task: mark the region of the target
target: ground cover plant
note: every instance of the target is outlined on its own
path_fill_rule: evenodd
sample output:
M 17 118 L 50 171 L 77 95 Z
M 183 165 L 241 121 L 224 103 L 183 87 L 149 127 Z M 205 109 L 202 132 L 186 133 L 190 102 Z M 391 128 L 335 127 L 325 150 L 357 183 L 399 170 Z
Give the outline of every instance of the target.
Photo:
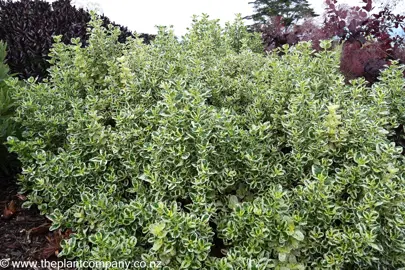
M 52 230 L 69 230 L 69 237 L 62 242 L 62 256 L 84 260 L 128 260 L 161 261 L 164 269 L 396 269 L 405 267 L 405 165 L 402 150 L 387 139 L 405 119 L 403 68 L 395 62 L 381 74 L 380 81 L 371 86 L 361 77 L 347 85 L 339 70 L 340 52 L 331 48 L 331 41 L 321 41 L 321 51 L 315 53 L 310 42 L 300 43 L 293 47 L 283 46 L 279 52 L 263 56 L 260 37 L 247 32 L 240 17 L 224 28 L 204 15 L 194 21 L 188 33 L 179 42 L 170 29 L 163 28 L 149 47 L 136 38 L 123 43 L 118 42 L 120 31 L 116 28 L 103 28 L 101 20 L 94 18 L 90 24 L 88 46 L 83 48 L 77 38 L 68 46 L 57 37 L 51 53 L 50 78 L 42 83 L 31 79 L 21 86 L 16 79 L 8 82 L 18 106 L 15 119 L 23 128 L 22 138 L 9 138 L 10 149 L 18 154 L 24 168 L 19 181 L 28 198 L 26 206 L 34 204 L 53 221 Z
M 40 79 L 47 77 L 47 69 L 49 68 L 48 57 L 49 51 L 52 45 L 54 35 L 62 35 L 62 41 L 66 43 L 70 42 L 72 38 L 80 38 L 84 45 L 86 45 L 87 35 L 86 29 L 91 17 L 88 11 L 81 8 L 77 8 L 71 4 L 71 0 L 58 0 L 51 3 L 41 0 L 22 0 L 18 1 L 4 0 L 0 0 L 0 39 L 6 42 L 8 46 L 7 62 L 10 68 L 12 73 L 16 73 L 19 78 L 24 79 L 31 77 L 37 77 Z M 123 43 L 128 36 L 134 35 L 126 27 L 112 23 L 120 28 L 121 32 L 119 39 Z M 111 22 L 108 17 L 102 16 L 103 24 L 106 28 Z M 147 44 L 153 36 L 145 34 L 141 34 Z

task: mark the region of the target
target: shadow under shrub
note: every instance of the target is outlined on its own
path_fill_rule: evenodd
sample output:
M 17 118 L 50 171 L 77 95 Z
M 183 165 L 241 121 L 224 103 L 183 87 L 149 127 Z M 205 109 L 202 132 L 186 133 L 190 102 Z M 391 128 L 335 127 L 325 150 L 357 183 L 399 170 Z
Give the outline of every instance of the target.
M 262 55 L 260 37 L 248 34 L 240 17 L 222 29 L 217 22 L 204 17 L 195 20 L 188 34 L 179 42 L 171 30 L 163 28 L 149 47 L 131 38 L 125 45 L 117 42 L 120 30 L 101 28 L 102 21 L 93 19 L 87 47 L 83 48 L 78 40 L 67 46 L 58 38 L 51 53 L 50 80 L 40 84 L 31 78 L 24 88 L 11 81 L 18 104 L 16 120 L 24 127 L 23 139 L 9 139 L 10 149 L 18 153 L 24 168 L 20 181 L 30 200 L 26 205 L 34 204 L 53 221 L 52 229 L 71 228 L 74 233 L 63 244 L 62 256 L 84 260 L 128 260 L 161 261 L 165 269 L 395 269 L 405 266 L 405 183 L 403 150 L 389 142 L 387 136 L 404 118 L 402 67 L 394 63 L 382 73 L 381 80 L 369 88 L 364 78 L 347 85 L 339 71 L 339 53 L 330 49 L 331 41 L 321 41 L 322 50 L 314 55 L 311 43 L 303 42 L 294 47 L 282 46 L 283 54 Z M 221 256 L 211 251 L 218 248 L 224 252 Z

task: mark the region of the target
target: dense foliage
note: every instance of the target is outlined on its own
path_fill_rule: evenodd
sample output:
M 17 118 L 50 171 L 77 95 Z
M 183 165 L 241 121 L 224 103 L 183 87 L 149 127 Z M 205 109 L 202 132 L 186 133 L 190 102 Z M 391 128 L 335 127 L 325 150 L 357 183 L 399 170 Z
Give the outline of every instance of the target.
M 11 93 L 11 89 L 7 86 L 6 81 L 10 76 L 9 71 L 9 67 L 5 64 L 6 52 L 7 45 L 3 42 L 0 41 L 0 177 L 5 176 L 9 176 L 13 170 L 18 170 L 18 163 L 14 156 L 10 154 L 4 144 L 8 136 L 19 136 L 19 130 L 16 124 L 12 119 L 13 113 L 15 109 L 15 105 L 13 101 Z
M 405 31 L 405 16 L 401 15 L 396 15 L 388 7 L 374 14 L 372 0 L 362 0 L 366 4 L 361 7 L 356 6 L 350 7 L 339 5 L 338 0 L 325 0 L 326 6 L 324 17 L 324 22 L 320 25 L 313 20 L 306 20 L 302 23 L 291 26 L 285 23 L 281 16 L 271 18 L 261 29 L 267 50 L 272 50 L 286 44 L 292 45 L 302 41 L 312 41 L 315 50 L 320 50 L 319 44 L 321 40 L 334 38 L 338 41 L 343 43 L 343 51 L 340 68 L 347 80 L 363 77 L 370 83 L 375 82 L 380 74 L 380 70 L 385 68 L 386 65 L 390 65 L 391 61 L 399 59 L 403 63 L 405 63 L 405 50 L 404 37 L 398 34 L 391 33 L 394 29 Z
M 63 243 L 62 255 L 87 260 L 161 260 L 166 269 L 397 269 L 405 266 L 405 166 L 402 148 L 390 143 L 386 136 L 405 118 L 403 68 L 394 63 L 384 71 L 380 81 L 369 87 L 362 78 L 347 85 L 339 71 L 340 54 L 331 49 L 331 41 L 322 41 L 320 52 L 314 53 L 310 42 L 300 43 L 294 47 L 283 46 L 282 53 L 263 56 L 260 37 L 247 33 L 240 18 L 222 29 L 217 22 L 204 16 L 194 24 L 180 43 L 169 29 L 162 28 L 150 46 L 144 45 L 141 40 L 131 39 L 125 44 L 118 43 L 119 29 L 104 29 L 101 20 L 93 20 L 88 47 L 82 47 L 78 38 L 73 45 L 64 45 L 59 36 L 53 48 L 49 81 L 40 83 L 30 79 L 25 86 L 19 86 L 16 79 L 10 82 L 18 104 L 16 120 L 25 129 L 22 139 L 10 138 L 10 148 L 19 155 L 24 169 L 20 181 L 29 201 L 26 205 L 34 204 L 54 222 L 52 228 L 72 229 L 71 237 Z
M 12 135 L 12 131 L 13 129 L 11 121 L 12 111 L 13 113 L 14 105 L 11 96 L 10 89 L 6 86 L 6 81 L 9 77 L 9 67 L 5 62 L 7 45 L 3 42 L 0 41 L 0 142 L 3 142 L 7 136 Z
M 51 3 L 41 0 L 22 0 L 18 1 L 4 0 L 0 0 L 0 40 L 5 41 L 8 45 L 8 49 L 7 62 L 10 67 L 12 73 L 16 73 L 21 78 L 26 79 L 32 76 L 42 79 L 47 76 L 47 70 L 49 67 L 48 56 L 53 40 L 52 35 L 63 35 L 62 41 L 69 44 L 72 38 L 80 38 L 85 46 L 88 37 L 86 33 L 87 25 L 91 18 L 89 12 L 83 9 L 78 9 L 71 5 L 71 0 L 58 0 Z M 125 27 L 119 26 L 121 31 L 119 39 L 123 43 L 132 33 Z M 111 23 L 107 17 L 102 16 L 104 27 Z M 145 42 L 150 42 L 151 36 L 144 34 L 140 36 L 145 37 Z

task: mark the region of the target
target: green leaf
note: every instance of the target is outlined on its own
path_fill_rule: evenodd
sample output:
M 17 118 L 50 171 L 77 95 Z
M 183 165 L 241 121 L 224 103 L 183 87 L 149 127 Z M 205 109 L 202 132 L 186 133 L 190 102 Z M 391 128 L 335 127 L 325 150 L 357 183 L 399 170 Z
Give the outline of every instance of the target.
M 369 243 L 369 244 L 372 248 L 381 252 L 383 251 L 383 249 L 381 245 L 373 243 Z
M 162 222 L 160 223 L 152 224 L 150 227 L 150 233 L 156 236 L 158 236 L 162 234 L 163 230 L 164 230 L 166 225 L 166 224 Z
M 158 239 L 158 240 L 154 242 L 154 244 L 152 248 L 152 250 L 157 251 L 161 248 L 163 244 L 163 240 L 162 239 Z
M 283 253 L 279 253 L 278 257 L 280 262 L 285 262 L 287 258 L 287 254 Z
M 304 236 L 304 235 L 301 231 L 297 230 L 296 230 L 292 236 L 297 240 L 299 241 L 303 241 L 305 237 Z

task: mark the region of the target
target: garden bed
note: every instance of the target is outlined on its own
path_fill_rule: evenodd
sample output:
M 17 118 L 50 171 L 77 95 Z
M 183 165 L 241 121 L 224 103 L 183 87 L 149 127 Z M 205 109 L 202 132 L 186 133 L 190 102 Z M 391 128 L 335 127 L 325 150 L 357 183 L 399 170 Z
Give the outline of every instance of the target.
M 18 187 L 12 176 L 0 178 L 0 206 L 2 210 L 2 217 L 0 221 L 0 259 L 10 258 L 11 261 L 39 261 L 47 257 L 47 261 L 54 261 L 59 259 L 54 255 L 50 255 L 49 252 L 52 252 L 52 246 L 47 239 L 47 235 L 52 240 L 52 236 L 49 231 L 49 223 L 48 219 L 40 214 L 36 207 L 32 207 L 29 209 L 23 209 L 20 206 L 24 197 L 18 195 Z M 15 203 L 17 211 L 12 215 L 8 217 L 8 215 L 4 216 L 4 209 L 11 203 Z M 48 268 L 34 268 L 37 269 L 50 269 Z M 17 269 L 11 267 L 8 269 Z

